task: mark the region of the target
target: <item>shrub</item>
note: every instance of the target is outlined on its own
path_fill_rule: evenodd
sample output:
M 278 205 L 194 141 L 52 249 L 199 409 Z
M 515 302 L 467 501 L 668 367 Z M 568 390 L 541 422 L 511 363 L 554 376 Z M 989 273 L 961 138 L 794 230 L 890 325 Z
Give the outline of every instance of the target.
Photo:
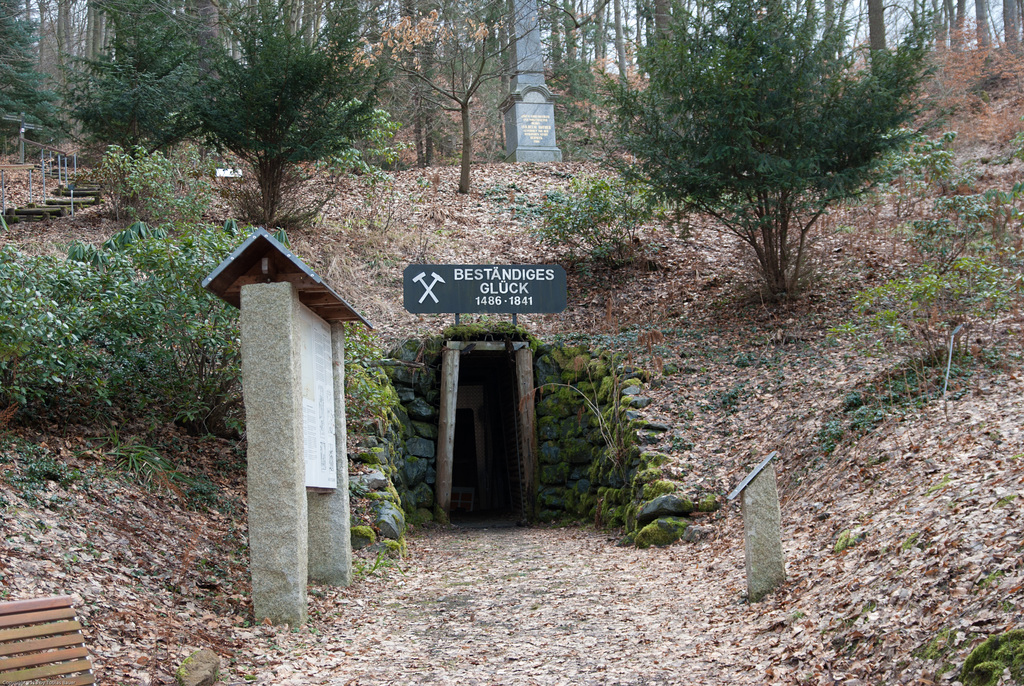
M 540 239 L 551 246 L 565 251 L 572 261 L 587 258 L 612 266 L 624 265 L 632 260 L 640 243 L 639 233 L 643 223 L 653 216 L 653 208 L 646 187 L 638 183 L 600 177 L 581 177 L 573 180 L 568 193 L 557 191 L 548 194 L 543 207 L 545 218 L 537 233 Z
M 346 413 L 358 426 L 367 426 L 376 421 L 384 421 L 389 411 L 399 400 L 384 371 L 374 364 L 384 356 L 376 338 L 366 327 L 357 324 L 346 326 L 345 375 Z
M 196 433 L 223 433 L 237 422 L 240 408 L 240 379 L 237 311 L 201 288 L 201 280 L 229 252 L 238 239 L 220 230 L 195 228 L 174 239 L 135 225 L 100 246 L 72 245 L 68 259 L 24 256 L 10 248 L 0 249 L 0 408 L 15 403 L 28 413 L 56 420 L 71 418 L 93 420 L 119 415 L 152 422 L 174 420 Z
M 1024 291 L 1024 281 L 1019 273 L 1009 267 L 1000 266 L 982 257 L 967 256 L 958 258 L 944 271 L 928 264 L 911 275 L 859 293 L 855 298 L 856 310 L 864 319 L 834 329 L 839 333 L 858 335 L 872 346 L 888 347 L 910 344 L 922 346 L 926 354 L 932 354 L 942 348 L 955 328 L 974 319 L 984 319 L 1007 309 Z
M 651 41 L 638 55 L 638 65 L 651 76 L 642 90 L 624 83 L 616 92 L 619 139 L 635 160 L 628 173 L 649 183 L 659 198 L 682 203 L 686 209 L 709 215 L 750 248 L 767 292 L 776 298 L 798 293 L 807 267 L 807 251 L 818 219 L 836 204 L 859 195 L 877 179 L 877 160 L 903 141 L 898 128 L 912 121 L 917 105 L 914 96 L 922 83 L 929 43 L 926 27 L 911 21 L 904 25 L 904 38 L 895 50 L 871 51 L 869 69 L 862 66 L 865 55 L 850 37 L 851 27 L 843 22 L 827 22 L 821 13 L 809 13 L 796 2 L 763 3 L 741 0 L 709 4 L 699 21 L 673 21 L 663 39 Z
M 108 147 L 98 168 L 92 174 L 109 199 L 114 220 L 136 220 L 154 224 L 186 224 L 198 222 L 210 203 L 212 169 L 209 164 L 201 161 L 197 150 L 192 147 L 181 148 L 171 159 L 158 152 L 151 153 L 140 147 L 136 147 L 129 151 L 115 145 Z

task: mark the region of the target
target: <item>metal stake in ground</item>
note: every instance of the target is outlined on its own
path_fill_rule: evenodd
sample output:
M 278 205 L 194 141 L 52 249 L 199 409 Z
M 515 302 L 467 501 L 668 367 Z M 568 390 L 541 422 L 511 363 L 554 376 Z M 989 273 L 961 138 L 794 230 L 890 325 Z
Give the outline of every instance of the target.
M 726 498 L 732 500 L 742 493 L 741 508 L 744 527 L 745 561 L 749 602 L 755 602 L 759 600 L 786 580 L 785 562 L 781 544 L 781 517 L 774 466 L 770 462 L 779 455 L 776 450 L 763 459 Z

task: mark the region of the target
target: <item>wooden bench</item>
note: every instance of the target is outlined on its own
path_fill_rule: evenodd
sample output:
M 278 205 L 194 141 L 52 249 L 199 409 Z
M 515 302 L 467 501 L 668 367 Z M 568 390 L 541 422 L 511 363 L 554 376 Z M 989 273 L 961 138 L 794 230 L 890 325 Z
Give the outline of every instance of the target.
M 0 603 L 0 684 L 51 686 L 75 686 L 95 683 L 92 667 L 70 595 Z

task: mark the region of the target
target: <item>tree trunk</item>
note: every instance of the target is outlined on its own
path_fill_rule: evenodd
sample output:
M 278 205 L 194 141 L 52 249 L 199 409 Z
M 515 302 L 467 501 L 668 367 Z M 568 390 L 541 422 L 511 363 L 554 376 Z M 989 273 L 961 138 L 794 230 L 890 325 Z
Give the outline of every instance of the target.
M 669 0 L 654 0 L 654 8 L 655 30 L 656 37 L 659 39 L 667 37 L 669 33 L 670 13 L 669 4 Z
M 205 78 L 212 73 L 211 56 L 217 47 L 219 34 L 219 9 L 218 0 L 195 0 L 196 10 L 199 20 L 199 24 L 197 32 L 197 42 L 199 50 L 199 60 L 198 65 L 200 76 Z
M 1004 26 L 1004 38 L 1006 47 L 1013 52 L 1019 51 L 1019 26 L 1017 8 L 1017 0 L 1003 0 Z
M 54 76 L 59 83 L 63 84 L 65 72 L 63 68 L 67 58 L 73 55 L 74 49 L 71 32 L 71 10 L 72 0 L 57 0 L 56 48 L 54 52 Z
M 885 20 L 884 15 L 884 5 L 883 0 L 868 0 L 869 40 L 869 46 L 872 51 L 882 50 L 886 50 Z
M 951 43 L 955 50 L 959 50 L 963 48 L 964 32 L 964 27 L 966 15 L 966 0 L 957 0 L 956 5 L 955 24 L 953 32 L 953 37 Z
M 575 16 L 575 10 L 573 0 L 564 0 L 564 39 L 566 60 L 571 64 L 577 62 L 577 48 L 576 37 L 577 32 L 574 25 L 573 20 Z
M 561 11 L 556 3 L 548 8 L 546 13 L 549 18 L 550 42 L 550 53 L 553 67 L 561 64 L 563 58 Z
M 975 4 L 977 27 L 976 35 L 978 47 L 987 47 L 990 45 L 989 28 L 989 10 L 987 0 L 975 0 Z
M 942 0 L 944 18 L 943 27 L 943 45 L 951 48 L 955 26 L 955 10 L 953 0 Z
M 39 71 L 43 73 L 50 73 L 49 55 L 52 49 L 51 36 L 52 29 L 48 20 L 48 8 L 49 4 L 48 0 L 38 0 L 38 5 L 39 21 L 38 25 L 39 37 L 39 49 L 38 53 L 39 65 Z
M 321 6 L 318 0 L 304 0 L 302 14 L 302 31 L 304 40 L 306 44 L 312 46 L 318 40 L 319 26 L 321 19 Z
M 625 45 L 625 38 L 622 13 L 622 0 L 614 0 L 614 5 L 613 9 L 614 13 L 615 43 L 617 63 L 620 79 L 626 81 L 628 74 L 628 66 Z
M 260 203 L 264 228 L 272 232 L 275 228 L 276 216 L 279 209 L 280 196 L 284 170 L 284 164 L 280 160 L 261 158 L 253 164 L 261 194 Z
M 462 130 L 462 142 L 460 176 L 458 191 L 461 195 L 470 193 L 471 181 L 470 177 L 472 153 L 472 143 L 470 119 L 470 98 L 466 96 L 466 99 L 460 102 L 460 110 Z

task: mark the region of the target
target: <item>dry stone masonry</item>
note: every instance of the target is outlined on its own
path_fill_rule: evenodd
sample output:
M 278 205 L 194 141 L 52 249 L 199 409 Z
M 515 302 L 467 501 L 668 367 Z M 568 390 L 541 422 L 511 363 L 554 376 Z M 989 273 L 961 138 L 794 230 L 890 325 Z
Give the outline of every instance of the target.
M 524 519 L 539 521 L 587 521 L 603 527 L 626 529 L 625 543 L 643 547 L 667 545 L 678 540 L 694 540 L 708 533 L 706 527 L 694 526 L 692 517 L 719 508 L 715 495 L 687 493 L 686 485 L 662 479 L 661 469 L 668 457 L 643 446 L 659 441 L 670 426 L 642 421 L 637 411 L 650 401 L 644 394 L 648 373 L 622 363 L 618 358 L 586 348 L 542 344 L 519 328 L 484 329 L 471 327 L 453 327 L 439 336 L 408 340 L 390 351 L 386 371 L 396 397 L 389 422 L 351 456 L 371 471 L 353 478 L 353 494 L 374 497 L 374 532 L 353 527 L 353 548 L 376 544 L 376 536 L 400 542 L 407 524 L 446 520 L 447 513 L 437 504 L 438 454 L 438 422 L 441 403 L 441 354 L 448 341 L 459 341 L 463 358 L 473 350 L 473 341 L 504 341 L 529 345 L 533 353 L 532 373 L 534 386 L 525 401 L 535 408 L 533 466 L 525 471 L 536 475 L 524 496 Z M 461 408 L 473 405 L 472 389 L 460 390 Z M 484 445 L 477 426 L 477 441 Z

